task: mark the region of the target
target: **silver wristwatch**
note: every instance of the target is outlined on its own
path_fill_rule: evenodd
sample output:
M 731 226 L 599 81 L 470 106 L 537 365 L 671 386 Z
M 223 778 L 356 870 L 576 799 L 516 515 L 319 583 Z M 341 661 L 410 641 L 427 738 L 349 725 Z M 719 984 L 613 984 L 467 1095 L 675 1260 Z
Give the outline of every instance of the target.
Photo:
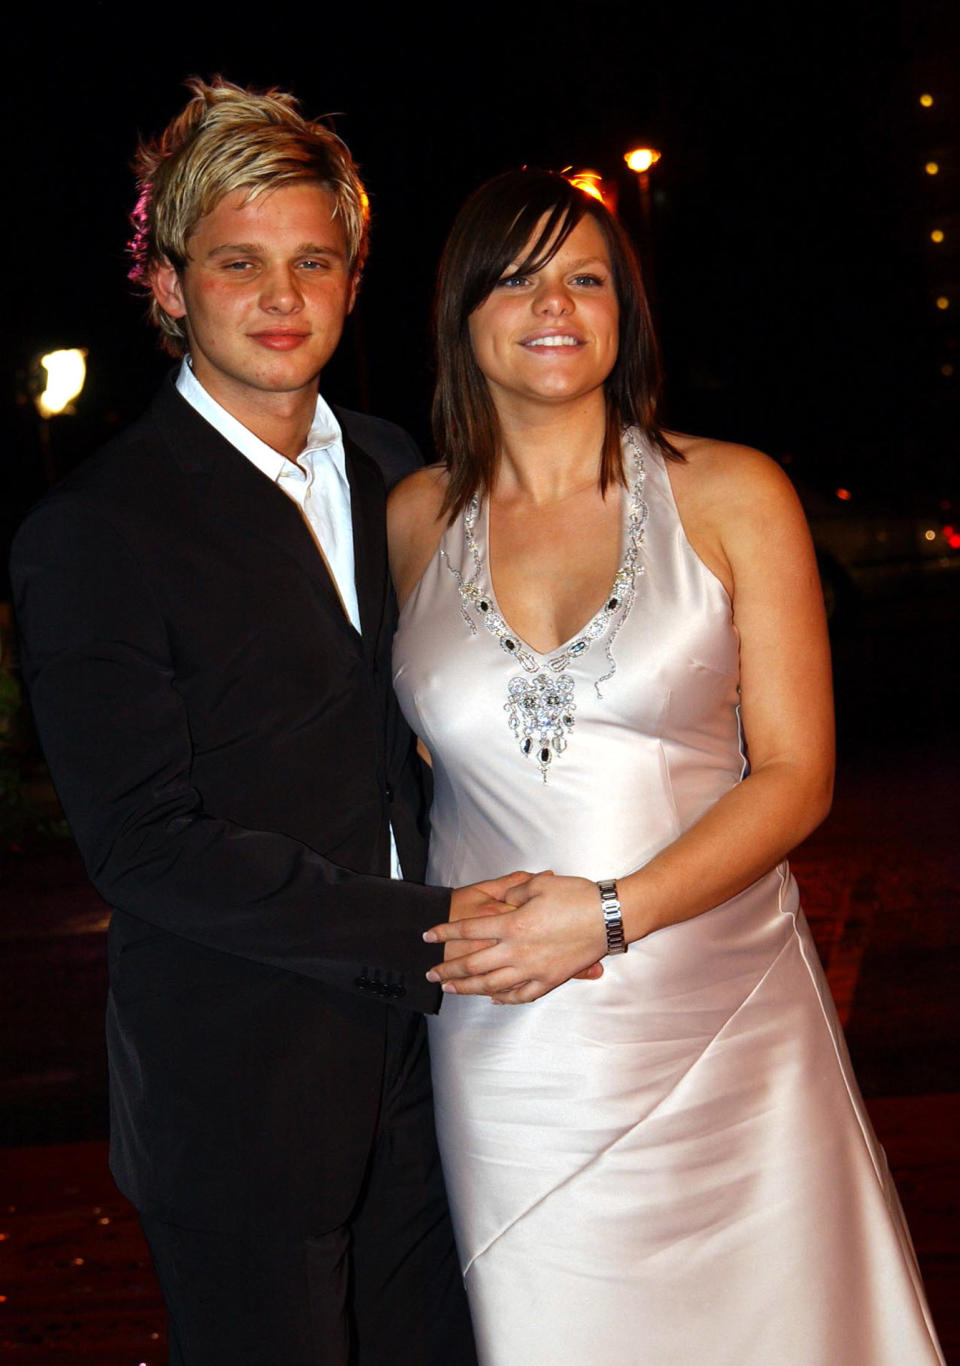
M 628 947 L 625 939 L 621 906 L 618 896 L 616 880 L 605 880 L 597 883 L 600 895 L 606 938 L 607 954 L 625 953 Z

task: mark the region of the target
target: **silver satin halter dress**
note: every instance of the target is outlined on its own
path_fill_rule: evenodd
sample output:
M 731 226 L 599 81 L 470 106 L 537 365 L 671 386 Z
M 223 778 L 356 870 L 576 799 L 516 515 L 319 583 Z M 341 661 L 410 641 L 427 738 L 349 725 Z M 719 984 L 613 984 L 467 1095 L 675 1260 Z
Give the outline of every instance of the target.
M 602 980 L 569 982 L 533 1004 L 506 1008 L 479 997 L 447 997 L 430 1033 L 440 1146 L 482 1366 L 919 1366 L 942 1361 L 894 1188 L 859 1095 L 833 1005 L 786 862 L 710 912 L 652 934 L 606 962 Z M 688 828 L 748 772 L 738 715 L 738 642 L 727 594 L 685 539 L 663 459 L 627 434 L 621 570 L 596 618 L 548 657 L 531 651 L 500 616 L 490 578 L 486 506 L 477 503 L 449 529 L 401 614 L 394 652 L 395 684 L 406 718 L 432 752 L 435 779 L 429 881 L 454 887 L 523 867 L 602 880 L 635 871 Z

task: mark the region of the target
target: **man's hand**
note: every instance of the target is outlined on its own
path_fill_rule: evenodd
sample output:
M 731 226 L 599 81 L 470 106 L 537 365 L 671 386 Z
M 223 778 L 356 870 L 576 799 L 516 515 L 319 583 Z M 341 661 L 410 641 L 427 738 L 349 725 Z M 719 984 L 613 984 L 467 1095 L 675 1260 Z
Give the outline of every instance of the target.
M 525 872 L 519 871 L 498 878 L 469 885 L 456 889 L 452 893 L 450 907 L 450 923 L 474 918 L 501 914 L 504 910 L 508 893 L 518 891 L 531 875 Z M 445 960 L 467 953 L 481 946 L 492 947 L 496 941 L 468 941 L 454 940 L 445 947 Z
M 440 982 L 445 993 L 490 995 L 497 1003 L 525 1003 L 536 999 L 574 976 L 597 977 L 603 973 L 599 961 L 607 949 L 596 884 L 582 878 L 558 877 L 546 871 L 521 882 L 516 874 L 513 887 L 506 878 L 475 887 L 498 888 L 515 909 L 504 911 L 500 905 L 491 907 L 488 899 L 478 918 L 458 918 L 425 932 L 425 941 L 445 944 L 445 961 L 428 973 L 428 980 Z
M 480 882 L 455 889 L 452 894 L 449 920 L 453 922 L 480 915 L 501 914 L 511 891 L 515 892 L 531 879 L 531 874 L 523 871 L 516 871 L 497 878 Z

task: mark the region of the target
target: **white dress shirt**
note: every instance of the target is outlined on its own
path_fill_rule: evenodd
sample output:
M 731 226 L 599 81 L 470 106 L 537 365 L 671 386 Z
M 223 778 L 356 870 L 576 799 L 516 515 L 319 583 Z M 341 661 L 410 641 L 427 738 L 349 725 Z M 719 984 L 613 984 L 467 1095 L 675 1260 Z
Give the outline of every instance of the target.
M 275 451 L 223 408 L 197 380 L 188 358 L 184 358 L 175 383 L 180 395 L 235 448 L 300 507 L 302 515 L 327 566 L 346 615 L 358 634 L 361 630 L 356 586 L 351 499 L 341 427 L 329 406 L 319 394 L 305 447 L 295 462 Z M 391 877 L 402 877 L 392 826 L 390 830 Z

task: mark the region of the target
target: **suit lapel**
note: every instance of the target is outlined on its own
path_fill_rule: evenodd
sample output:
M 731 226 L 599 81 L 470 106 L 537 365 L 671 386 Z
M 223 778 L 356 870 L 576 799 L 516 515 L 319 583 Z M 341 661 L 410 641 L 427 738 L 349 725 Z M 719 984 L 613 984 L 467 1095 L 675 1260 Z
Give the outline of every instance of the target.
M 267 545 L 272 556 L 280 555 L 292 559 L 315 587 L 321 609 L 341 627 L 345 645 L 354 650 L 360 649 L 361 641 L 345 613 L 333 580 L 297 505 L 223 437 L 182 398 L 171 383 L 158 396 L 152 412 L 164 442 L 185 472 L 197 480 L 197 493 L 207 503 L 213 515 L 228 518 L 240 529 L 245 539 Z M 351 478 L 356 565 L 362 565 L 362 555 L 357 543 L 357 506 L 362 500 L 354 496 Z M 366 631 L 363 596 L 358 577 L 361 623 Z M 373 541 L 363 518 L 366 541 Z M 373 614 L 368 600 L 367 615 Z
M 376 656 L 381 632 L 383 628 L 388 569 L 386 555 L 385 518 L 385 493 L 381 472 L 344 429 L 343 434 L 348 479 L 350 486 L 354 544 L 355 578 L 360 616 L 364 654 L 368 659 Z

